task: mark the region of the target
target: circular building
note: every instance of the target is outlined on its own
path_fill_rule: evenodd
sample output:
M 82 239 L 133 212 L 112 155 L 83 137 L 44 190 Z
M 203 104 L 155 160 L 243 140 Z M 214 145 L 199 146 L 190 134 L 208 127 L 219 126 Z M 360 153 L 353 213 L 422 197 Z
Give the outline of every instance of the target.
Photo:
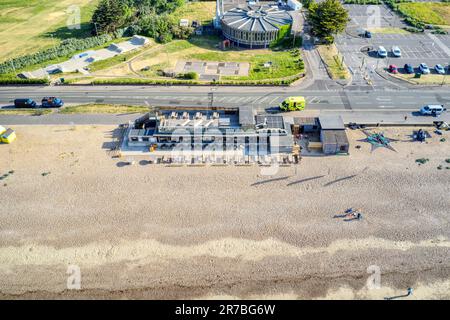
M 221 23 L 221 27 L 223 34 L 226 38 L 240 46 L 247 46 L 251 48 L 258 47 L 267 47 L 273 41 L 277 39 L 281 26 L 292 25 L 292 16 L 286 11 L 281 9 L 277 6 L 261 5 L 256 5 L 243 8 L 233 8 L 228 11 L 222 16 Z

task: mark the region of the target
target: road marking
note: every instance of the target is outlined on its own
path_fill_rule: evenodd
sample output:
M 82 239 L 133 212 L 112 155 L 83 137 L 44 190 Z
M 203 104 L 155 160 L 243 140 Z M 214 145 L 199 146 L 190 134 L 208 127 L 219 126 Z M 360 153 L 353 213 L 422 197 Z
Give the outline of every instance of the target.
M 269 97 L 265 96 L 267 97 L 262 97 L 262 98 L 258 100 L 258 98 L 255 99 L 255 104 L 256 102 L 259 103 L 264 103 L 267 99 L 271 98 Z
M 269 103 L 269 104 L 273 104 L 274 102 L 279 100 L 280 98 L 281 97 L 276 97 L 272 99 Z
M 449 58 L 450 56 L 450 49 L 437 37 L 434 34 L 428 33 L 427 32 L 427 36 L 432 40 L 446 53 Z
M 388 110 L 384 109 L 361 109 L 353 108 L 352 110 L 344 109 L 323 110 L 319 110 L 320 112 L 325 113 L 345 112 L 347 113 L 366 112 L 374 112 L 387 113 L 389 114 L 399 112 L 409 112 L 416 111 L 416 109 L 402 109 L 398 108 L 398 109 L 389 108 Z

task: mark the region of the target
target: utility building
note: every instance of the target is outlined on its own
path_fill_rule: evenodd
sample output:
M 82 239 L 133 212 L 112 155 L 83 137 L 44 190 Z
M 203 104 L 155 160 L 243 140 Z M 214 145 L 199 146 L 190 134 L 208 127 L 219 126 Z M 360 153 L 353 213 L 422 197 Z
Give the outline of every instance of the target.
M 340 153 L 349 154 L 349 142 L 345 130 L 345 126 L 341 116 L 320 116 L 319 119 L 320 126 L 321 128 L 320 137 L 322 144 L 323 152 L 326 154 L 342 154 Z

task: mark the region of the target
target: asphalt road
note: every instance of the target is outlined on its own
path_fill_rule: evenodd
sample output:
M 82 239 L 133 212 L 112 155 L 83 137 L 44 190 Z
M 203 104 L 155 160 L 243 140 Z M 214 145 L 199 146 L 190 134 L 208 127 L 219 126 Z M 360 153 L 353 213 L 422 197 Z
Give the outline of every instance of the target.
M 357 111 L 372 110 L 414 111 L 426 104 L 450 104 L 450 90 L 446 87 L 432 89 L 428 88 L 412 90 L 369 90 L 365 91 L 348 89 L 344 90 L 300 90 L 293 87 L 282 88 L 278 87 L 220 87 L 216 88 L 204 87 L 123 87 L 112 86 L 108 87 L 78 86 L 76 87 L 6 87 L 0 88 L 0 105 L 5 106 L 12 105 L 15 98 L 25 97 L 34 99 L 39 102 L 45 96 L 56 96 L 61 98 L 68 104 L 103 103 L 160 106 L 233 106 L 251 105 L 260 111 L 276 107 L 286 97 L 294 95 L 304 95 L 307 100 L 307 108 L 311 110 L 352 110 Z

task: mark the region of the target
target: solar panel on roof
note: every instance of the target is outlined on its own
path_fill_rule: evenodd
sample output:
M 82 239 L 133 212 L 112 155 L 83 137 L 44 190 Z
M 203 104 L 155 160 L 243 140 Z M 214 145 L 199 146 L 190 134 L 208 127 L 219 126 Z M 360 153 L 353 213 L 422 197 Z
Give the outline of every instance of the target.
M 284 129 L 284 121 L 282 116 L 266 115 L 258 115 L 257 114 L 256 119 L 257 124 L 266 124 L 267 126 L 267 128 L 275 128 Z

